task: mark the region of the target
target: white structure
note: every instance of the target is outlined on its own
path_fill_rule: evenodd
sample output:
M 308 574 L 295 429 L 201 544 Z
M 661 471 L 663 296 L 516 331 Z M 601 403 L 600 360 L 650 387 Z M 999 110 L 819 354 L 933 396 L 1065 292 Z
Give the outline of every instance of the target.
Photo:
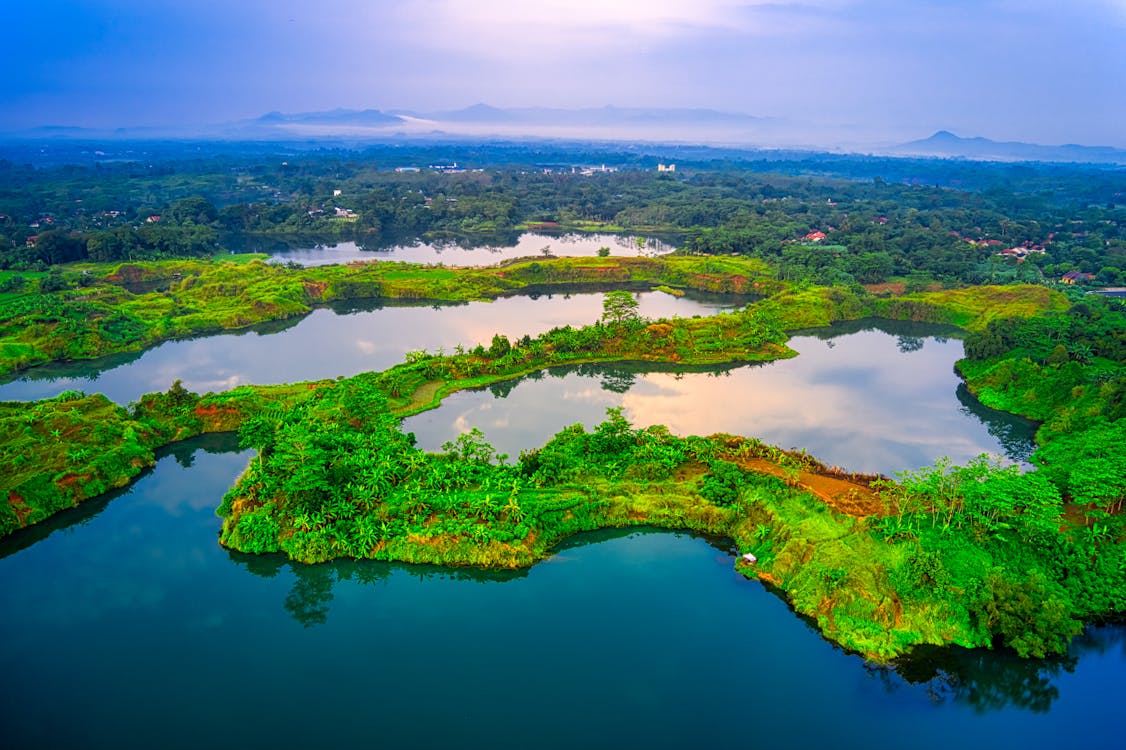
M 667 164 L 659 163 L 657 169 L 658 172 L 676 172 L 676 164 Z

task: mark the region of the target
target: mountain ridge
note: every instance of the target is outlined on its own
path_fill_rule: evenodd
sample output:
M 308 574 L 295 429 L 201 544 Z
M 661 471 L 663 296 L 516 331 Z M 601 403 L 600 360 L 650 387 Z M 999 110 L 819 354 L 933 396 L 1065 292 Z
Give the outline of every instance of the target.
M 900 144 L 891 150 L 895 154 L 982 159 L 1001 161 L 1034 161 L 1080 163 L 1107 163 L 1126 164 L 1126 150 L 1105 146 L 1089 146 L 1070 143 L 1061 145 L 1046 145 L 1016 141 L 997 141 L 980 136 L 970 137 L 961 137 L 947 130 L 939 130 L 927 138 Z

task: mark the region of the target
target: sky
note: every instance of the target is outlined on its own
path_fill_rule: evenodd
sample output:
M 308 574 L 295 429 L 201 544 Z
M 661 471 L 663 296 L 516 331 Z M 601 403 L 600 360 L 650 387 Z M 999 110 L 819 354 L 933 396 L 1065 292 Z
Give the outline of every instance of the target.
M 451 110 L 482 102 L 501 107 L 693 107 L 770 117 L 793 129 L 794 138 L 846 143 L 910 140 L 945 128 L 960 135 L 1051 144 L 1126 145 L 1126 0 L 319 0 L 6 0 L 0 16 L 9 32 L 0 46 L 0 131 L 45 125 L 99 127 L 198 125 L 252 118 L 271 111 L 302 112 L 340 108 L 429 111 Z

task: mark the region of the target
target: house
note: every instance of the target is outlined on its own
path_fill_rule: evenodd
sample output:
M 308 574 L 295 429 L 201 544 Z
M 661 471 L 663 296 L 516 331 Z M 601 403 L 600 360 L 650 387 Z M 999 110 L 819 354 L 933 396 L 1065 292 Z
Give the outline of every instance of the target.
M 151 215 L 145 219 L 145 223 L 157 223 L 161 221 L 161 215 Z
M 25 243 L 26 247 L 34 247 L 37 243 L 39 236 L 37 235 L 32 235 L 27 238 Z
M 803 239 L 809 242 L 820 242 L 826 239 L 827 235 L 823 232 L 819 231 L 813 231 L 805 235 Z
M 1065 284 L 1072 284 L 1088 282 L 1094 280 L 1095 276 L 1091 274 L 1077 271 L 1071 271 L 1063 275 L 1060 281 Z
M 676 172 L 676 164 L 667 164 L 659 163 L 657 169 L 658 172 Z

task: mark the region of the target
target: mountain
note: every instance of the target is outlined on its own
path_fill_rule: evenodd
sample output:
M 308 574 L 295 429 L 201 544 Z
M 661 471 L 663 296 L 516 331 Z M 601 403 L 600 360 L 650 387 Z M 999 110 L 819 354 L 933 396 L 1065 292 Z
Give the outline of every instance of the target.
M 697 108 L 651 108 L 610 106 L 572 109 L 552 107 L 499 108 L 482 102 L 462 109 L 427 112 L 403 110 L 351 109 L 290 113 L 274 111 L 249 119 L 224 123 L 91 129 L 81 128 L 39 128 L 7 135 L 19 137 L 100 138 L 198 138 L 224 140 L 295 141 L 326 139 L 344 142 L 420 137 L 572 138 L 602 140 L 758 144 L 777 141 L 781 134 L 788 138 L 792 131 L 782 121 L 739 113 Z
M 766 119 L 740 113 L 721 112 L 708 109 L 670 108 L 636 108 L 609 106 L 594 108 L 569 109 L 546 107 L 530 107 L 503 109 L 480 103 L 460 110 L 425 114 L 416 116 L 439 122 L 508 124 L 519 123 L 530 125 L 583 125 L 604 127 L 637 124 L 661 124 L 726 125 L 763 123 Z
M 272 112 L 251 121 L 261 125 L 276 126 L 288 124 L 309 125 L 342 125 L 365 126 L 383 126 L 404 123 L 401 117 L 373 109 L 360 110 L 336 109 L 330 111 L 287 114 Z
M 414 116 L 439 122 L 464 123 L 494 123 L 511 122 L 516 119 L 512 112 L 482 103 L 479 103 L 459 110 L 447 111 Z
M 1070 144 L 1051 146 L 1018 142 L 1000 142 L 981 137 L 963 138 L 943 129 L 928 138 L 898 145 L 891 150 L 895 154 L 949 157 L 988 160 L 1126 164 L 1126 150 L 1107 147 Z
M 776 121 L 739 113 L 723 112 L 708 109 L 607 107 L 575 109 L 545 107 L 499 108 L 482 102 L 462 109 L 428 112 L 336 109 L 331 111 L 291 114 L 271 112 L 254 119 L 232 124 L 223 128 L 223 136 L 230 138 L 333 138 L 356 139 L 409 136 L 522 137 L 591 138 L 613 140 L 652 140 L 748 142 L 758 140 L 779 125 Z

